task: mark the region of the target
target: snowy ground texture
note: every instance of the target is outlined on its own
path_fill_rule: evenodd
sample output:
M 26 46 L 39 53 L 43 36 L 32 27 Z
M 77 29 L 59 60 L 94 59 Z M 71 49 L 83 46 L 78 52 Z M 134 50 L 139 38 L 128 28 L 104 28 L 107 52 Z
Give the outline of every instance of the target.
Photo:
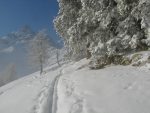
M 58 109 L 57 113 L 150 113 L 150 71 L 146 71 L 130 66 L 112 66 L 99 70 L 90 70 L 87 68 L 81 68 L 85 66 L 83 63 L 79 62 L 69 66 L 65 69 L 64 70 L 58 85 Z
M 60 69 L 54 70 L 52 69 L 55 67 L 51 67 L 53 68 L 46 71 L 49 71 L 47 72 L 41 76 L 40 77 L 39 72 L 33 74 L 25 77 L 21 79 L 15 81 L 11 83 L 0 88 L 0 113 L 52 113 L 53 96 L 55 83 L 57 76 L 59 76 L 60 72 Z
M 41 76 L 36 73 L 33 74 L 13 82 L 0 88 L 0 113 L 150 113 L 150 68 L 148 63 L 140 67 L 126 66 L 116 66 L 112 65 L 100 70 L 90 70 L 87 65 L 88 61 L 84 59 L 78 62 L 66 64 L 59 68 L 52 67 L 49 69 Z M 144 55 L 148 55 L 150 53 L 143 53 Z

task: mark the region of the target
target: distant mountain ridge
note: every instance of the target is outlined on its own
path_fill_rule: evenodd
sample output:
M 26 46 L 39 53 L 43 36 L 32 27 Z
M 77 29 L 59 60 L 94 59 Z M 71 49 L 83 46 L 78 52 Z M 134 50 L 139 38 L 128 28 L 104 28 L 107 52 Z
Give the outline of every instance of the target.
M 15 32 L 10 33 L 5 36 L 0 37 L 0 50 L 1 50 L 9 46 L 16 45 L 19 43 L 24 43 L 28 42 L 28 40 L 32 39 L 35 35 L 36 33 L 29 27 L 24 27 L 19 30 Z

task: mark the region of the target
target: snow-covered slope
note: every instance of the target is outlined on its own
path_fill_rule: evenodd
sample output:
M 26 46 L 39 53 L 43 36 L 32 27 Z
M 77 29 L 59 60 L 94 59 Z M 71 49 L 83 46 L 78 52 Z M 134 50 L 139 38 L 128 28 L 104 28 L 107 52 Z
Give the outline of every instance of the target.
M 150 111 L 150 77 L 150 70 L 145 71 L 146 69 L 144 70 L 138 67 L 126 66 L 112 66 L 99 70 L 88 70 L 90 69 L 86 67 L 87 61 L 82 60 L 82 61 L 76 63 L 72 65 L 72 64 L 68 65 L 62 72 L 64 74 L 60 78 L 58 85 L 58 89 L 57 93 L 58 97 L 58 104 L 57 109 L 58 107 L 57 113 L 149 113 Z
M 143 67 L 123 66 L 119 66 L 112 65 L 100 70 L 90 70 L 87 65 L 89 61 L 85 59 L 78 62 L 73 62 L 65 64 L 61 67 L 54 65 L 46 69 L 45 73 L 41 77 L 38 72 L 15 81 L 11 83 L 0 88 L 0 113 L 149 113 L 150 111 L 150 99 L 149 101 L 150 95 L 150 72 L 149 67 L 141 66 Z M 145 64 L 148 65 L 149 63 Z
M 56 77 L 59 76 L 60 72 L 60 69 L 54 70 L 52 69 L 56 67 L 55 66 L 48 69 L 52 71 L 46 73 L 41 76 L 40 77 L 39 72 L 33 74 L 20 79 L 10 83 L 0 88 L 0 113 L 49 113 L 52 111 L 53 95 L 53 88 L 55 84 Z

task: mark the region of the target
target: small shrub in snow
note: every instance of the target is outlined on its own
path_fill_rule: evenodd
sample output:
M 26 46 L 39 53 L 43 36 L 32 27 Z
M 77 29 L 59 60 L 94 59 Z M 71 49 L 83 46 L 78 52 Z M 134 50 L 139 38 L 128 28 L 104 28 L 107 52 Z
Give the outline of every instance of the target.
M 131 58 L 132 62 L 132 66 L 143 66 L 148 63 L 150 63 L 150 56 L 145 56 L 142 54 L 134 54 Z
M 150 62 L 150 55 L 147 60 L 148 62 L 149 64 Z
M 89 66 L 90 69 L 99 69 L 103 68 L 107 65 L 111 64 L 111 61 L 109 57 L 107 56 L 101 56 L 98 58 L 94 58 L 94 59 L 90 61 Z
M 142 54 L 134 54 L 131 59 L 132 59 L 132 62 L 136 62 L 142 58 Z
M 123 57 L 121 63 L 121 65 L 130 65 L 132 61 L 131 59 L 127 57 Z

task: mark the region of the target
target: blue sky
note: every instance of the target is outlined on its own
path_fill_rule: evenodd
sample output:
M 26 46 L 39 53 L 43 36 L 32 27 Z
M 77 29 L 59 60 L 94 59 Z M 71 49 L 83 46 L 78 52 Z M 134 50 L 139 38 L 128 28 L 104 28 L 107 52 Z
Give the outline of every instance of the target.
M 48 29 L 49 32 L 51 37 L 56 38 L 57 38 L 53 25 L 52 20 L 53 22 L 54 17 L 56 17 L 58 10 L 58 5 L 57 0 L 0 0 L 0 36 L 2 36 L 13 31 L 17 31 L 21 26 L 27 25 L 32 26 L 30 27 L 34 29 L 33 30 L 37 31 L 44 28 Z

